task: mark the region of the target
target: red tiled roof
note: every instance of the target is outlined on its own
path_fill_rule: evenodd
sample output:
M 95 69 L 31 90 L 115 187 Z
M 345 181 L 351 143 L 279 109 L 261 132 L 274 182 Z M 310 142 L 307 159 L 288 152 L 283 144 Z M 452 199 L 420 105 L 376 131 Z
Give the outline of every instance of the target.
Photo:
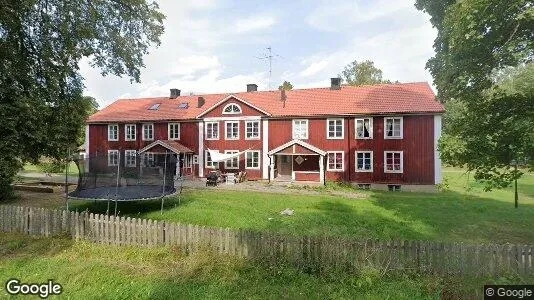
M 349 86 L 343 86 L 338 91 L 327 88 L 298 89 L 286 91 L 286 101 L 281 101 L 281 91 L 265 91 L 184 96 L 173 99 L 166 97 L 131 99 L 120 99 L 88 118 L 88 123 L 140 121 L 156 121 L 194 119 L 198 116 L 229 95 L 233 95 L 269 113 L 274 117 L 337 115 L 379 114 L 402 113 L 444 113 L 444 107 L 437 100 L 429 85 L 425 81 L 415 83 L 366 85 L 357 87 Z M 204 97 L 205 103 L 201 108 L 197 108 L 197 100 L 199 96 Z M 186 109 L 178 109 L 179 104 L 187 101 L 190 106 Z M 161 104 L 158 110 L 148 110 L 149 107 L 157 103 Z
M 174 140 L 157 140 L 141 149 L 140 152 L 144 152 L 154 147 L 159 145 L 172 151 L 176 153 L 193 153 L 194 151 Z

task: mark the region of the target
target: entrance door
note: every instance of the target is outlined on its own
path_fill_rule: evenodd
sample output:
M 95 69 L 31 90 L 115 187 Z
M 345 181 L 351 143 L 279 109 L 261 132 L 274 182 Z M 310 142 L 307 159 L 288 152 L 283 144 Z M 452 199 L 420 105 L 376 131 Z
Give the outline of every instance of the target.
M 287 175 L 291 176 L 292 168 L 292 156 L 288 155 L 278 155 L 278 174 L 281 175 Z

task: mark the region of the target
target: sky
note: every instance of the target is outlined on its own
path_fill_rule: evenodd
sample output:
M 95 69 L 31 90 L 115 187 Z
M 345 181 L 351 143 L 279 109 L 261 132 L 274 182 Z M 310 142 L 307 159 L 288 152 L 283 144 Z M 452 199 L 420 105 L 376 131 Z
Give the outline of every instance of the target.
M 176 88 L 181 90 L 182 95 L 216 93 L 226 93 L 246 91 L 246 83 L 256 83 L 259 90 L 277 89 L 284 80 L 290 81 L 296 88 L 329 87 L 331 77 L 336 77 L 349 62 L 371 60 L 383 71 L 383 78 L 405 82 L 425 81 L 432 84 L 432 78 L 425 66 L 426 61 L 434 54 L 432 44 L 438 32 L 429 23 L 429 16 L 417 10 L 411 0 L 377 0 L 296 1 L 279 0 L 261 1 L 200 0 L 186 1 L 158 0 L 160 10 L 167 16 L 164 22 L 165 32 L 161 37 L 161 46 L 150 48 L 150 53 L 144 57 L 145 68 L 141 69 L 141 83 L 131 83 L 129 77 L 101 76 L 99 69 L 90 67 L 88 59 L 80 63 L 80 70 L 85 79 L 85 95 L 96 97 L 101 109 L 119 98 L 157 97 L 169 95 L 169 89 Z M 272 74 L 269 78 L 269 63 L 267 59 L 260 59 L 268 54 L 267 46 L 273 49 Z

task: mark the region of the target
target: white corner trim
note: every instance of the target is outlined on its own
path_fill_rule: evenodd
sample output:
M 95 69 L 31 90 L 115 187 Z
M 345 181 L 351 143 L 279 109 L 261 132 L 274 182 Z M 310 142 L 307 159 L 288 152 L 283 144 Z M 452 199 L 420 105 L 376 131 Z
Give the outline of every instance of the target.
M 88 158 L 90 154 L 89 148 L 90 144 L 89 138 L 90 130 L 90 125 L 86 125 L 85 132 L 85 141 L 84 145 L 85 149 L 85 157 Z
M 441 161 L 440 154 L 438 148 L 438 143 L 441 136 L 442 126 L 442 116 L 440 115 L 434 115 L 434 172 L 435 178 L 433 183 L 438 184 L 442 182 L 442 174 Z
M 262 122 L 263 129 L 262 134 L 263 132 L 262 149 L 262 175 L 263 179 L 268 179 L 269 177 L 269 161 L 268 152 L 269 130 L 269 123 L 268 119 L 264 119 Z
M 199 120 L 198 125 L 198 142 L 199 147 L 198 158 L 198 176 L 200 177 L 204 177 L 204 126 L 204 122 Z

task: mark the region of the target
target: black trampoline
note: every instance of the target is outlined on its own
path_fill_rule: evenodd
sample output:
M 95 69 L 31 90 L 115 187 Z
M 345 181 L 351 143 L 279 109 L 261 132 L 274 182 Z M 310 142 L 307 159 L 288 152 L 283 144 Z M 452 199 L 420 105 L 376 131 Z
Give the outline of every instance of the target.
M 70 193 L 69 196 L 71 199 L 94 200 L 132 201 L 147 200 L 152 200 L 160 198 L 164 196 L 172 195 L 176 192 L 176 188 L 165 187 L 165 191 L 161 186 L 145 185 L 137 185 L 133 186 L 107 187 L 102 187 L 88 188 Z

